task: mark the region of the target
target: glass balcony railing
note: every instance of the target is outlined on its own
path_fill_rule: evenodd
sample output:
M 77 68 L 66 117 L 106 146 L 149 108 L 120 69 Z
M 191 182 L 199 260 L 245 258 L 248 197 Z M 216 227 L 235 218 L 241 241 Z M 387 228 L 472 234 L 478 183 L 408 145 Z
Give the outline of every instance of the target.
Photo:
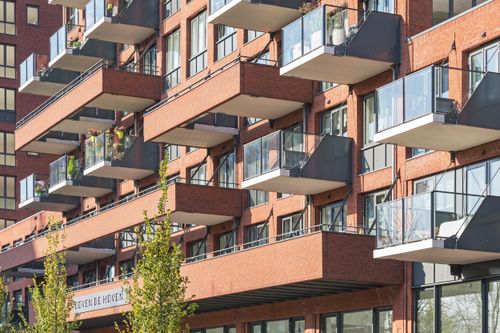
M 473 216 L 485 197 L 481 195 L 466 194 L 438 191 L 432 191 L 380 204 L 377 207 L 377 247 L 382 248 L 430 239 L 445 239 L 453 237 L 466 225 L 466 218 Z
M 121 160 L 124 156 L 126 152 L 132 145 L 133 141 L 133 137 L 127 134 L 123 131 L 115 133 L 104 133 L 95 136 L 91 135 L 85 142 L 85 168 L 89 168 L 105 161 L 110 162 L 117 160 Z
M 33 174 L 25 178 L 20 181 L 20 202 L 22 203 L 34 198 L 39 197 L 47 196 L 49 187 L 48 181 L 43 177 Z
M 74 41 L 69 41 L 66 33 L 76 28 L 83 28 L 83 26 L 76 25 L 72 24 L 66 24 L 57 30 L 50 38 L 50 61 L 52 61 L 59 55 L 64 52 L 69 48 L 76 48 L 80 47 L 81 43 L 79 40 Z
M 455 111 L 454 101 L 448 98 L 448 67 L 431 66 L 404 77 L 376 90 L 376 98 L 377 132 L 383 131 L 431 113 L 449 114 Z
M 37 72 L 37 55 L 33 52 L 29 57 L 20 64 L 20 86 L 24 85 L 27 82 L 35 76 Z
M 368 14 L 368 12 L 359 10 L 327 5 L 324 5 L 312 11 L 286 26 L 282 30 L 282 38 L 283 42 L 282 55 L 282 67 L 301 57 L 317 49 L 322 46 L 346 46 L 350 40 L 356 33 Z
M 121 0 L 118 6 L 114 5 L 108 5 L 111 3 L 109 1 L 101 0 L 92 0 L 85 6 L 86 14 L 86 18 L 85 27 L 88 31 L 96 23 L 104 17 L 113 17 L 118 16 L 126 10 L 134 0 Z
M 72 181 L 80 179 L 81 175 L 81 164 L 79 159 L 74 156 L 65 155 L 57 160 L 51 163 L 49 167 L 50 181 L 50 186 L 52 187 L 64 182 L 68 181 Z
M 265 136 L 244 145 L 244 180 L 259 176 L 277 169 L 290 169 L 301 168 L 320 142 L 322 137 L 318 135 L 307 134 L 299 132 L 285 131 L 278 131 Z

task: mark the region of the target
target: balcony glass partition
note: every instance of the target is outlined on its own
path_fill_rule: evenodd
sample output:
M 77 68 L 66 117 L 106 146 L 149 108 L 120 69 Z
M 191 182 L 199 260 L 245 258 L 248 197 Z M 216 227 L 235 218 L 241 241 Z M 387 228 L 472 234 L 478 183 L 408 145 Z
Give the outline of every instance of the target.
M 340 46 L 346 46 L 348 42 L 356 33 L 360 25 L 364 20 L 368 13 L 363 11 L 326 5 L 324 5 L 312 11 L 286 26 L 282 30 L 283 50 L 282 52 L 283 66 L 313 51 L 322 46 L 329 46 L 333 47 Z
M 29 57 L 20 64 L 20 84 L 21 86 L 27 82 L 35 76 L 36 72 L 37 63 L 36 60 L 36 54 L 32 53 Z
M 446 97 L 439 87 L 443 86 L 442 81 L 448 83 L 448 71 L 443 70 L 444 67 L 432 66 L 404 77 L 376 90 L 377 133 L 383 131 L 412 120 L 431 113 L 437 113 L 446 114 L 454 111 L 454 102 Z
M 244 178 L 245 180 L 279 169 L 290 169 L 299 168 L 303 166 L 309 156 L 310 156 L 321 140 L 322 136 L 289 131 L 278 131 L 265 136 L 244 145 Z
M 91 0 L 86 4 L 85 9 L 86 16 L 85 27 L 88 31 L 96 23 L 104 17 L 113 15 L 113 6 L 107 11 L 106 4 L 106 0 Z
M 89 168 L 105 161 L 110 162 L 116 160 L 121 160 L 134 141 L 132 136 L 126 134 L 123 132 L 111 133 L 104 133 L 95 136 L 91 135 L 85 142 L 85 168 Z
M 66 181 L 71 181 L 79 179 L 81 175 L 80 160 L 73 156 L 64 155 L 57 160 L 51 163 L 49 167 L 50 179 L 50 186 L 52 187 Z
M 77 40 L 69 42 L 67 36 L 67 32 L 73 29 L 81 26 L 76 25 L 72 24 L 66 24 L 57 30 L 50 38 L 50 61 L 52 61 L 59 55 L 64 52 L 69 48 L 76 48 L 80 47 L 80 41 Z
M 210 14 L 212 14 L 214 13 L 232 1 L 233 0 L 210 0 Z
M 32 174 L 25 178 L 20 181 L 20 202 L 22 203 L 27 201 L 36 197 L 40 197 L 48 195 L 48 183 L 43 177 L 35 175 L 36 174 Z
M 484 198 L 484 196 L 478 195 L 456 193 L 452 192 L 432 191 L 389 202 L 382 203 L 377 206 L 377 246 L 380 248 L 414 242 L 429 239 L 444 239 L 456 236 L 463 226 L 465 226 L 466 220 L 472 217 Z

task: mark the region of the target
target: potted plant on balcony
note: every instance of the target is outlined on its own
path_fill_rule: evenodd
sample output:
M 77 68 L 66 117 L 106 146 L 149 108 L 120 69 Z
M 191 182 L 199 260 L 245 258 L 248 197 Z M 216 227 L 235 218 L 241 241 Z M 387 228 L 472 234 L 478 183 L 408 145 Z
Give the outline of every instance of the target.
M 75 178 L 77 169 L 75 156 L 69 156 L 68 160 L 67 169 L 67 178 L 71 180 L 72 180 Z
M 117 126 L 119 127 L 115 127 L 114 132 L 119 140 L 123 140 L 125 133 L 125 127 L 123 126 Z
M 328 20 L 328 24 L 329 28 L 328 30 L 331 44 L 334 46 L 339 46 L 344 44 L 346 40 L 345 19 L 346 13 L 344 8 L 338 8 L 329 15 Z
M 300 12 L 304 15 L 310 12 L 316 8 L 318 7 L 319 2 L 314 0 L 309 0 L 311 1 L 304 1 L 300 7 L 298 8 Z
M 100 131 L 96 129 L 92 129 L 92 128 L 88 130 L 88 135 L 93 143 L 94 142 L 95 142 L 96 137 L 101 133 L 98 132 Z
M 37 180 L 35 183 L 34 187 L 34 191 L 35 197 L 40 197 L 44 194 L 45 190 L 45 182 L 42 180 Z

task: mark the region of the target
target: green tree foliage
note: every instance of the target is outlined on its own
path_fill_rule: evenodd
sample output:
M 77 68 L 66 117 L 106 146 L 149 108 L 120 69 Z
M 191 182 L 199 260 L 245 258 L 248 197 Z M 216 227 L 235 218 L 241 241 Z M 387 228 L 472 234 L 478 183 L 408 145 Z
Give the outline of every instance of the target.
M 34 285 L 31 289 L 32 293 L 32 301 L 36 319 L 34 325 L 27 328 L 27 332 L 34 333 L 69 333 L 78 328 L 79 322 L 69 322 L 68 319 L 73 306 L 73 294 L 68 287 L 66 282 L 67 274 L 65 256 L 64 251 L 58 251 L 59 246 L 64 242 L 65 235 L 60 228 L 60 222 L 55 222 L 52 218 L 49 222 L 49 228 L 55 231 L 47 234 L 48 249 L 45 253 L 44 270 L 44 275 L 40 282 L 34 279 Z
M 167 162 L 163 161 L 160 166 L 160 189 L 162 194 L 158 204 L 158 210 L 155 216 L 150 219 L 146 211 L 144 213 L 144 224 L 141 228 L 137 228 L 139 253 L 137 264 L 133 271 L 133 276 L 130 283 L 125 287 L 131 306 L 131 311 L 125 314 L 124 329 L 115 324 L 118 333 L 176 333 L 187 331 L 186 319 L 194 313 L 196 305 L 190 301 L 193 297 L 186 297 L 188 281 L 186 277 L 181 276 L 180 270 L 183 259 L 183 255 L 180 245 L 172 241 L 171 236 L 172 225 L 169 212 L 166 208 L 168 187 L 167 180 Z
M 4 276 L 0 276 L 0 333 L 6 333 L 15 332 L 14 325 L 13 327 L 12 320 L 13 318 L 12 309 L 9 303 L 9 293 Z

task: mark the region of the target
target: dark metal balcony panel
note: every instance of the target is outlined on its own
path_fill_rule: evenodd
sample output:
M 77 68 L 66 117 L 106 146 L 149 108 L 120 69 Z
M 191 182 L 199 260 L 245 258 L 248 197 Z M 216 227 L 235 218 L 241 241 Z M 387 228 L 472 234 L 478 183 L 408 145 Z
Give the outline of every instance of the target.
M 50 82 L 67 84 L 77 78 L 80 74 L 79 72 L 60 69 L 47 69 L 41 76 L 41 80 Z
M 47 134 L 36 140 L 32 141 L 28 144 L 19 150 L 24 151 L 52 154 L 61 155 L 69 153 L 73 151 L 79 147 L 80 143 L 78 134 L 59 132 L 54 132 L 52 131 Z
M 66 212 L 77 208 L 80 203 L 80 198 L 67 196 L 51 194 L 51 195 L 39 197 L 34 197 L 27 200 L 19 203 L 19 209 L 26 208 L 38 211 L 42 211 L 44 210 L 49 211 Z
M 111 128 L 115 125 L 115 111 L 111 110 L 88 107 L 85 107 L 83 110 L 71 117 L 63 120 L 52 129 L 56 131 L 61 131 L 69 133 L 82 134 L 87 134 L 89 128 L 97 129 L 104 131 Z
M 200 124 L 205 125 L 222 127 L 237 128 L 238 126 L 238 117 L 233 115 L 229 115 L 221 113 L 210 113 L 186 125 L 186 127 L 191 129 L 195 127 L 196 124 Z
M 83 72 L 90 68 L 102 59 L 112 60 L 116 58 L 116 44 L 111 42 L 94 39 L 87 39 L 79 48 L 67 48 L 56 57 L 49 63 L 49 67 Z
M 487 72 L 482 79 L 459 114 L 458 120 L 460 124 L 477 127 L 500 130 L 500 73 Z
M 152 28 L 153 29 L 157 29 L 159 24 L 159 0 L 133 0 L 129 6 L 119 16 L 113 17 L 113 22 L 122 24 L 139 26 Z
M 99 40 L 89 39 L 84 42 L 79 49 L 76 49 L 78 54 L 83 56 L 114 60 L 116 57 L 116 44 L 111 42 L 103 41 Z
M 326 135 L 321 141 L 312 155 L 301 170 L 300 177 L 332 181 L 343 183 L 351 183 L 353 170 L 352 159 L 352 152 L 353 140 L 350 138 Z

